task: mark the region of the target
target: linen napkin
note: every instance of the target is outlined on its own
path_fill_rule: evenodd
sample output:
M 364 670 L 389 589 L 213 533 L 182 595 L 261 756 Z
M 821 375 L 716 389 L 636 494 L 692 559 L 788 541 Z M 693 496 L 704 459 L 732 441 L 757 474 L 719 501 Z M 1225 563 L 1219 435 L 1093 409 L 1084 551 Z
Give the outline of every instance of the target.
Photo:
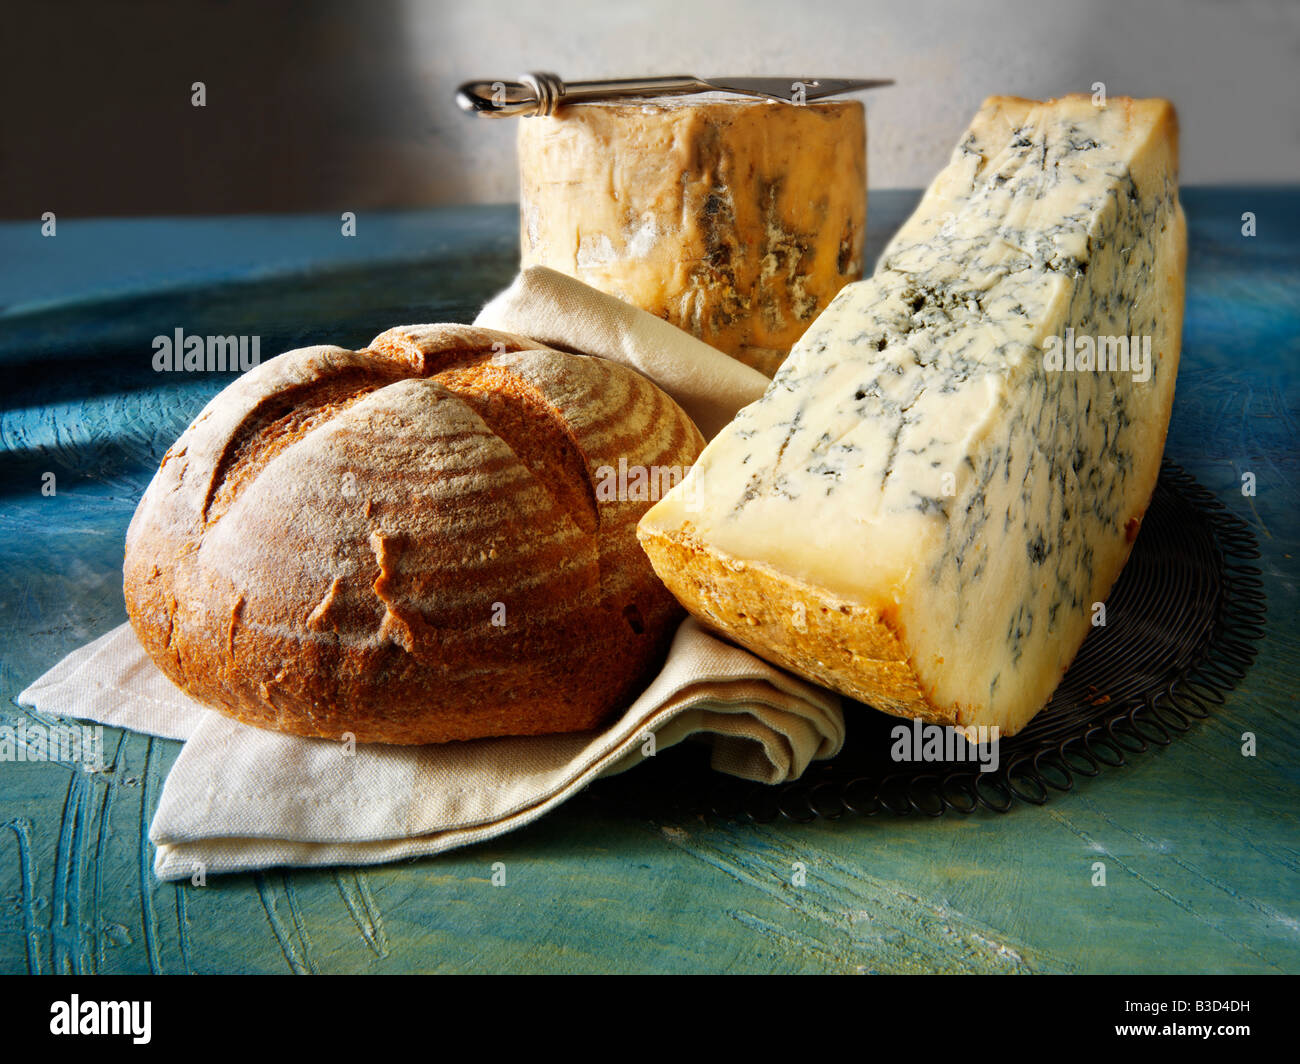
M 548 267 L 532 267 L 521 272 L 513 284 L 484 307 L 474 325 L 520 334 L 557 349 L 603 357 L 636 369 L 670 395 L 696 423 L 705 438 L 710 439 L 732 420 L 739 409 L 760 398 L 770 381 L 759 371 L 725 355 L 668 322 Z
M 24 690 L 17 701 L 49 715 L 82 719 L 185 742 L 165 782 L 149 835 L 156 847 L 155 874 L 163 880 L 288 865 L 370 864 L 438 853 L 506 833 L 545 814 L 600 776 L 623 772 L 683 740 L 708 741 L 715 770 L 773 785 L 800 776 L 811 760 L 835 756 L 843 743 L 844 725 L 839 698 L 715 637 L 689 618 L 680 625 L 661 671 L 615 722 L 598 731 L 554 736 L 498 738 L 415 747 L 360 745 L 284 735 L 240 724 L 187 697 L 152 664 L 126 623 L 74 652 Z M 766 378 L 661 320 L 549 269 L 527 270 L 485 309 L 475 324 L 519 333 L 554 347 L 607 357 L 637 369 L 664 387 L 710 436 L 765 389 Z

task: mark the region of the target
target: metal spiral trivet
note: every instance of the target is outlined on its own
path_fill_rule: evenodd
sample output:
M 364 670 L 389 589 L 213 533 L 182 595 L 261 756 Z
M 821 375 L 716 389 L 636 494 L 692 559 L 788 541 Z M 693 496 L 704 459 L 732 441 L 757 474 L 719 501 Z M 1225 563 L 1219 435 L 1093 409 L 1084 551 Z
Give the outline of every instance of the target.
M 799 822 L 839 818 L 846 813 L 938 816 L 984 809 L 1006 813 L 1018 800 L 1041 806 L 1056 792 L 1072 791 L 1079 777 L 1091 778 L 1157 746 L 1162 748 L 1213 712 L 1252 664 L 1265 629 L 1266 602 L 1260 569 L 1244 563 L 1260 556 L 1251 530 L 1179 466 L 1165 462 L 1131 557 L 1106 603 L 1107 625 L 1093 629 L 1047 707 L 1019 735 L 1001 740 L 998 770 L 983 774 L 975 762 L 899 764 L 890 760 L 891 730 L 900 720 L 849 702 L 845 706 L 849 737 L 839 756 L 811 766 L 800 780 L 775 788 L 712 772 L 703 747 L 687 743 L 628 773 L 594 784 L 586 793 L 589 800 L 654 816 L 699 814 L 764 823 L 783 818 Z

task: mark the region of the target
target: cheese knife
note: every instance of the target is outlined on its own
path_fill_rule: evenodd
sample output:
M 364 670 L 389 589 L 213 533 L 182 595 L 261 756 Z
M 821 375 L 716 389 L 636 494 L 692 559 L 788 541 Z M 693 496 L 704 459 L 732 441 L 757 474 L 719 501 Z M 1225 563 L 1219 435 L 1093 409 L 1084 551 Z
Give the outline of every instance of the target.
M 497 118 L 551 115 L 561 103 L 574 103 L 634 96 L 656 96 L 719 92 L 777 101 L 796 105 L 831 96 L 895 84 L 892 79 L 864 79 L 727 77 L 703 79 L 687 75 L 646 78 L 564 82 L 555 74 L 531 73 L 520 76 L 518 81 L 471 81 L 460 86 L 455 96 L 461 109 L 477 117 Z

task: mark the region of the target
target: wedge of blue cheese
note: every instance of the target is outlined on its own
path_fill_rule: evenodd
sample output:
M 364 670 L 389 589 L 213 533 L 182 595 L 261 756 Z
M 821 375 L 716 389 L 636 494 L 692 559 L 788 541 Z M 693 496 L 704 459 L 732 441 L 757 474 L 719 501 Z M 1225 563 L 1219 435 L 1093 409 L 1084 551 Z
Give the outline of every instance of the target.
M 994 725 L 1013 735 L 1049 700 L 1127 559 L 1157 478 L 1173 398 L 1181 335 L 1187 233 L 1177 188 L 1177 121 L 1168 101 L 1073 97 L 1043 102 L 996 96 L 986 101 L 917 209 L 887 247 L 872 278 L 846 286 L 803 336 L 765 394 L 712 440 L 687 479 L 643 516 L 638 534 L 660 577 L 698 619 L 779 665 L 888 712 L 958 726 Z

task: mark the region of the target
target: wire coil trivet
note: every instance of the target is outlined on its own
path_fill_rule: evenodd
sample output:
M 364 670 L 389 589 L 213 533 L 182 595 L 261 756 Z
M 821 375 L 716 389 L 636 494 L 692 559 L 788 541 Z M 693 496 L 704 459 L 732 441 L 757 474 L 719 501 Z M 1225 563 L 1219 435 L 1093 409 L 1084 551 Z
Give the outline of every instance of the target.
M 1252 664 L 1265 629 L 1266 602 L 1260 569 L 1245 563 L 1260 556 L 1252 531 L 1180 467 L 1166 460 L 1129 561 L 1106 602 L 1107 625 L 1093 629 L 1049 703 L 1017 736 L 1000 739 L 998 769 L 985 773 L 975 761 L 901 764 L 890 760 L 891 732 L 901 720 L 850 702 L 845 705 L 849 733 L 842 751 L 830 761 L 813 763 L 800 779 L 776 788 L 712 772 L 703 746 L 685 743 L 633 771 L 597 783 L 586 791 L 590 800 L 655 816 L 700 814 L 765 823 L 781 818 L 801 822 L 838 818 L 847 813 L 938 816 L 984 809 L 1004 814 L 1019 801 L 1042 806 L 1049 798 L 1153 748 L 1166 746 L 1213 712 Z

